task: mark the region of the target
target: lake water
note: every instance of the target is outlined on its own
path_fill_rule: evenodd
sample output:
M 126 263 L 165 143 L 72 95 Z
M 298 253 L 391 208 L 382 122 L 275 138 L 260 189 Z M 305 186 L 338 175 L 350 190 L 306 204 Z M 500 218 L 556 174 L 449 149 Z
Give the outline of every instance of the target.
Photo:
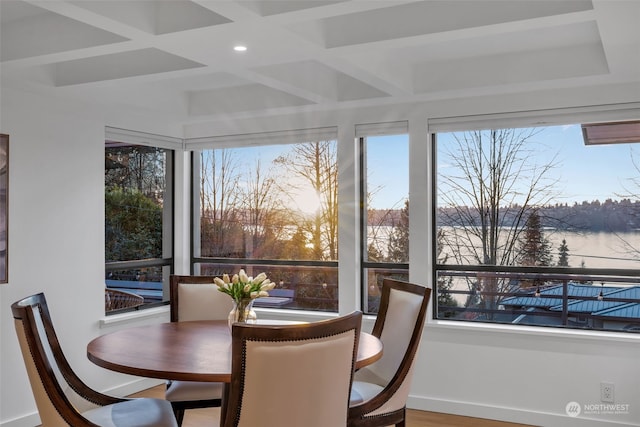
M 640 269 L 640 231 L 619 233 L 599 232 L 578 232 L 549 230 L 544 232 L 544 237 L 550 241 L 554 265 L 558 260 L 558 249 L 563 239 L 565 239 L 568 247 L 569 261 L 569 267 L 580 267 L 583 261 L 586 268 L 601 268 Z M 377 247 L 381 253 L 386 254 L 389 234 L 393 231 L 393 227 L 387 226 L 369 227 L 369 238 L 370 243 L 374 237 L 378 243 Z M 454 228 L 446 227 L 446 231 L 453 232 Z

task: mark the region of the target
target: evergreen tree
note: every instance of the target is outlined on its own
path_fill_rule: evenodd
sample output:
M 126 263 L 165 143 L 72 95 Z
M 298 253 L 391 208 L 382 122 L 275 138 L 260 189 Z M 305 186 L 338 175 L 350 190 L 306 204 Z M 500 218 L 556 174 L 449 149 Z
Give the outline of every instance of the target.
M 521 266 L 550 266 L 552 262 L 552 258 L 550 246 L 550 242 L 544 236 L 538 210 L 533 210 L 527 219 L 523 232 L 523 236 L 520 242 L 519 260 Z
M 132 189 L 111 188 L 105 190 L 105 258 L 107 262 L 149 258 L 162 258 L 162 207 L 138 190 Z
M 388 252 L 388 262 L 404 263 L 409 262 L 409 200 L 407 199 L 402 210 L 400 212 L 400 218 L 398 223 L 394 227 L 392 232 L 389 237 Z
M 446 318 L 454 316 L 457 312 L 453 310 L 447 310 L 447 308 L 454 307 L 458 307 L 458 303 L 450 292 L 453 285 L 453 281 L 452 276 L 439 276 L 437 282 L 437 299 L 438 305 L 437 309 L 439 318 Z M 436 249 L 437 253 L 436 259 L 438 264 L 446 264 L 448 259 L 448 254 L 443 253 L 445 232 L 443 228 L 438 228 Z
M 563 239 L 561 244 L 558 249 L 558 261 L 557 265 L 563 267 L 567 267 L 569 266 L 568 259 L 569 254 L 568 256 L 569 249 L 567 245 L 566 239 Z

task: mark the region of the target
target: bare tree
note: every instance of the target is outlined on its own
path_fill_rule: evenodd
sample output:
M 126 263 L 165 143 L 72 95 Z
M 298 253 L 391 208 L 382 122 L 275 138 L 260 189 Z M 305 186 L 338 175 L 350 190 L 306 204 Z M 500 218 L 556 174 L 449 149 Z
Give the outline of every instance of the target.
M 242 202 L 243 223 L 248 230 L 247 249 L 247 257 L 261 257 L 276 258 L 277 256 L 272 250 L 277 240 L 284 240 L 284 222 L 280 220 L 276 221 L 278 211 L 281 206 L 275 178 L 271 176 L 270 171 L 264 171 L 258 158 L 253 168 L 248 170 L 243 187 Z
M 640 211 L 638 208 L 638 203 L 631 203 L 631 200 L 640 200 L 640 160 L 634 150 L 630 149 L 630 156 L 633 167 L 637 175 L 628 178 L 630 185 L 628 186 L 624 186 L 625 194 L 618 194 L 619 197 L 628 199 L 628 203 L 624 203 L 624 209 L 626 212 L 624 214 L 637 219 L 640 215 Z M 640 261 L 640 247 L 638 247 L 621 234 L 616 232 L 617 237 L 620 239 L 623 252 Z
M 328 259 L 333 260 L 337 259 L 338 200 L 337 171 L 337 149 L 335 141 L 317 141 L 294 145 L 291 152 L 287 155 L 278 157 L 274 162 L 281 166 L 293 176 L 300 178 L 316 193 L 320 201 L 320 209 L 315 213 L 310 232 L 312 239 L 314 258 L 318 260 Z M 299 191 L 302 185 L 296 185 L 294 180 L 288 180 L 283 184 Z M 282 188 L 286 192 L 287 188 Z
M 519 239 L 530 211 L 537 206 L 543 206 L 550 203 L 557 180 L 548 178 L 548 173 L 555 165 L 555 157 L 541 165 L 536 164 L 535 148 L 541 149 L 530 140 L 540 132 L 535 129 L 500 129 L 484 131 L 475 131 L 452 134 L 453 140 L 445 152 L 445 161 L 453 172 L 439 175 L 439 196 L 441 222 L 452 225 L 455 232 L 446 233 L 442 238 L 450 254 L 459 265 L 514 265 L 517 260 Z M 471 292 L 478 292 L 480 297 L 469 300 L 477 301 L 487 309 L 496 309 L 500 299 L 498 294 L 507 289 L 508 281 L 497 279 L 491 275 L 467 283 Z
M 200 194 L 202 241 L 202 249 L 203 255 L 216 256 L 226 256 L 236 254 L 241 250 L 242 227 L 238 222 L 239 193 L 238 189 L 240 177 L 238 163 L 232 150 L 221 149 L 205 151 L 201 155 Z

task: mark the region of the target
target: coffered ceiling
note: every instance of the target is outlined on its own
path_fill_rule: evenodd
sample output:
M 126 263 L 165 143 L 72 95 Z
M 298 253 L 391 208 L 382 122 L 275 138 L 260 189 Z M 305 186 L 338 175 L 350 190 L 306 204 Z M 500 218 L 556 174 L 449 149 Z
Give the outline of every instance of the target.
M 557 88 L 629 85 L 640 95 L 640 0 L 431 0 L 424 1 L 382 0 L 325 1 L 321 0 L 107 0 L 43 1 L 0 0 L 0 55 L 3 86 L 43 92 L 59 96 L 170 114 L 186 122 L 287 113 L 302 109 L 310 111 L 498 94 L 526 93 Z M 246 52 L 235 52 L 236 44 L 247 46 Z

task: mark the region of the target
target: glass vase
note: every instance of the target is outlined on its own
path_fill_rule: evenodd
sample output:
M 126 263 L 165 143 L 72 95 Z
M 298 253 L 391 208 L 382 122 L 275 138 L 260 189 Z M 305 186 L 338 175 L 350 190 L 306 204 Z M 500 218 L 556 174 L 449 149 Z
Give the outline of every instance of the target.
M 253 309 L 253 304 L 255 300 L 251 298 L 244 298 L 246 299 L 234 300 L 233 299 L 234 305 L 233 309 L 230 312 L 228 318 L 228 324 L 231 329 L 232 324 L 237 322 L 246 323 L 252 323 L 252 324 L 257 322 L 257 317 L 255 312 Z

